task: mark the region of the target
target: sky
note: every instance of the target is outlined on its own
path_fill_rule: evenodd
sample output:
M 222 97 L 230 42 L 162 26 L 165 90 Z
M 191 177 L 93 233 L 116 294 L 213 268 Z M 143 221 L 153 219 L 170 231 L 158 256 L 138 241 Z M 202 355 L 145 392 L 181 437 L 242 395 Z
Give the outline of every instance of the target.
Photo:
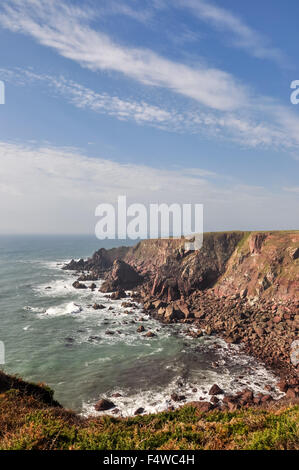
M 128 203 L 204 204 L 204 231 L 299 229 L 299 106 L 291 103 L 291 81 L 299 80 L 298 39 L 299 3 L 295 0 L 286 3 L 279 0 L 242 2 L 235 0 L 84 0 L 2 0 L 0 7 L 0 78 L 5 86 L 5 104 L 0 104 L 0 234 L 25 233 L 69 234 L 94 233 L 96 223 L 95 210 L 100 203 L 116 203 L 118 196 L 126 194 Z

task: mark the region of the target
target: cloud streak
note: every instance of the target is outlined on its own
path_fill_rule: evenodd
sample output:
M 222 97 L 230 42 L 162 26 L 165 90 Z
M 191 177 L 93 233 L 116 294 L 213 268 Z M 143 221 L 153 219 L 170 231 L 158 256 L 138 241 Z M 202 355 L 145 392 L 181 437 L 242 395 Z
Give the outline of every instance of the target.
M 230 11 L 213 3 L 202 0 L 175 0 L 175 5 L 185 9 L 191 10 L 194 15 L 201 20 L 206 22 L 213 27 L 221 31 L 226 31 L 234 36 L 230 36 L 231 42 L 234 47 L 245 50 L 251 56 L 261 59 L 268 59 L 273 61 L 280 65 L 286 65 L 287 60 L 282 51 L 278 48 L 273 47 L 269 44 L 269 40 L 257 31 L 246 24 L 241 18 Z
M 99 114 L 106 114 L 122 121 L 134 121 L 139 125 L 147 125 L 170 132 L 193 134 L 203 134 L 207 137 L 232 141 L 240 145 L 253 148 L 263 148 L 291 152 L 293 157 L 297 159 L 299 147 L 299 138 L 297 130 L 299 126 L 299 117 L 287 108 L 263 98 L 252 103 L 252 108 L 233 112 L 222 112 L 188 104 L 181 110 L 168 105 L 166 100 L 163 105 L 152 104 L 142 100 L 135 100 L 105 93 L 100 93 L 72 80 L 68 80 L 61 76 L 57 77 L 46 74 L 37 74 L 33 70 L 9 69 L 0 69 L 0 78 L 8 83 L 23 86 L 41 84 L 48 86 L 52 94 L 61 96 L 68 102 L 80 109 L 92 111 Z
M 233 76 L 228 73 L 218 69 L 203 66 L 195 68 L 169 60 L 147 49 L 128 47 L 117 44 L 106 35 L 89 27 L 87 14 L 81 15 L 81 11 L 54 0 L 50 3 L 44 0 L 8 0 L 0 9 L 0 24 L 12 31 L 27 34 L 36 39 L 40 44 L 53 48 L 63 57 L 76 61 L 82 66 L 94 71 L 112 71 L 120 73 L 143 84 L 152 86 L 165 88 L 195 100 L 200 103 L 211 108 L 221 110 L 231 110 L 246 104 L 247 96 L 245 88 L 236 81 Z
M 185 110 L 179 110 L 167 105 L 167 99 L 160 105 L 97 92 L 75 82 L 46 75 L 41 76 L 31 73 L 31 78 L 46 82 L 57 92 L 77 107 L 107 114 L 121 120 L 133 120 L 138 124 L 144 124 L 176 132 L 205 133 L 212 137 L 229 139 L 239 144 L 251 147 L 260 147 L 291 151 L 296 159 L 298 154 L 299 138 L 298 134 L 299 118 L 296 113 L 267 97 L 256 96 L 230 75 L 220 70 L 205 67 L 195 68 L 166 59 L 149 50 L 129 47 L 117 44 L 106 35 L 91 28 L 89 22 L 93 16 L 91 10 L 83 10 L 54 0 L 50 3 L 43 0 L 8 0 L 0 9 L 0 24 L 13 31 L 30 35 L 43 45 L 53 48 L 61 55 L 75 61 L 93 71 L 113 71 L 136 80 L 145 85 L 160 87 L 182 95 L 186 98 Z M 216 19 L 225 18 L 223 22 L 227 27 L 234 25 L 236 32 L 247 31 L 246 27 L 224 10 L 201 1 L 188 0 L 187 7 L 200 7 L 207 17 Z M 23 80 L 30 79 L 29 72 L 25 70 Z

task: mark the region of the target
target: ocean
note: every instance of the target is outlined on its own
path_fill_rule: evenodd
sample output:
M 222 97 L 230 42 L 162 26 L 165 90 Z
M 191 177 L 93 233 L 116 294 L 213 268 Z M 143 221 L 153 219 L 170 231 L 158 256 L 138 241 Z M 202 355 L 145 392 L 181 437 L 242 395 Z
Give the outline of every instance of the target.
M 240 346 L 228 345 L 222 340 L 207 335 L 197 339 L 186 336 L 189 325 L 163 325 L 145 314 L 140 306 L 135 309 L 121 307 L 123 300 L 112 301 L 98 291 L 101 281 L 96 282 L 98 288 L 94 291 L 73 289 L 72 284 L 76 278 L 75 273 L 61 270 L 62 266 L 71 259 L 85 258 L 101 247 L 119 246 L 121 242 L 101 241 L 91 236 L 0 236 L 0 341 L 5 343 L 6 361 L 1 368 L 8 373 L 17 374 L 27 380 L 47 383 L 55 392 L 55 397 L 62 405 L 83 415 L 98 414 L 93 407 L 100 398 L 110 398 L 114 394 L 121 395 L 113 398 L 119 416 L 131 416 L 139 406 L 147 412 L 155 412 L 196 400 L 209 400 L 209 388 L 216 382 L 226 393 L 234 393 L 250 387 L 255 393 L 265 393 L 265 385 L 273 387 L 273 396 L 277 398 L 282 395 L 275 386 L 277 379 L 264 365 L 243 353 Z M 136 330 L 141 325 L 157 334 L 154 338 L 147 338 Z M 186 398 L 181 402 L 173 402 L 170 395 L 175 392 Z M 105 306 L 104 310 L 93 310 L 92 305 L 96 302 Z

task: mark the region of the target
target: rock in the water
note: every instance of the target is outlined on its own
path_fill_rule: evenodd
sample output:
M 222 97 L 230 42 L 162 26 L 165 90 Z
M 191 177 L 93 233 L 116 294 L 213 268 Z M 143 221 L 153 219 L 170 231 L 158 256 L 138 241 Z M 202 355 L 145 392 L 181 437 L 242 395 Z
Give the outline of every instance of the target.
M 93 306 L 93 309 L 98 310 L 105 309 L 105 306 L 104 305 L 95 303 Z
M 144 332 L 145 330 L 146 329 L 142 326 L 144 325 L 140 325 L 137 330 L 138 333 Z
M 81 283 L 77 280 L 78 281 L 75 281 L 72 285 L 74 288 L 79 289 L 87 289 L 87 286 L 86 285 Z
M 139 415 L 144 413 L 145 411 L 145 409 L 141 407 L 137 409 L 134 413 L 134 415 Z
M 183 395 L 179 395 L 176 393 L 172 393 L 171 398 L 173 401 L 177 402 L 185 400 L 187 398 Z
M 109 410 L 113 408 L 115 408 L 116 405 L 111 401 L 107 399 L 102 399 L 98 401 L 94 407 L 96 411 L 105 411 Z
M 136 308 L 136 304 L 135 304 L 131 302 L 122 302 L 121 306 L 125 308 Z
M 112 293 L 110 298 L 113 300 L 117 300 L 127 297 L 126 292 L 122 289 L 118 289 L 118 290 Z
M 149 331 L 149 332 L 145 334 L 145 337 L 152 338 L 156 336 L 153 332 Z
M 211 388 L 209 392 L 209 395 L 217 395 L 224 394 L 224 391 L 216 384 L 214 384 Z

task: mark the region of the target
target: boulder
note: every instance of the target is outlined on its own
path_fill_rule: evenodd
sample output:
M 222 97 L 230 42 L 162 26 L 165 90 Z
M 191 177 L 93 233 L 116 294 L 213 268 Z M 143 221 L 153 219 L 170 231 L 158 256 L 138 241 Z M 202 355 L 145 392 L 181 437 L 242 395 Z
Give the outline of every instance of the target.
M 121 306 L 124 308 L 131 308 L 136 307 L 136 304 L 129 302 L 122 302 Z
M 93 309 L 98 310 L 105 309 L 106 307 L 104 305 L 95 303 L 93 306 Z
M 216 384 L 214 384 L 211 388 L 209 392 L 209 395 L 217 395 L 224 394 L 224 391 Z
M 101 399 L 96 403 L 94 407 L 96 411 L 105 411 L 109 410 L 113 408 L 115 408 L 116 405 L 111 401 L 107 399 Z
M 261 398 L 261 402 L 263 403 L 268 402 L 273 400 L 271 395 L 267 394 L 268 395 L 263 395 Z
M 209 402 L 204 401 L 200 402 L 192 402 L 189 404 L 195 407 L 201 412 L 207 412 L 213 410 L 215 406 L 211 403 Z
M 113 300 L 118 300 L 124 298 L 126 298 L 127 297 L 126 292 L 122 289 L 118 289 L 118 290 L 112 293 L 110 297 Z
M 219 399 L 214 395 L 213 397 L 212 395 L 211 402 L 211 403 L 215 404 L 219 403 Z
M 185 318 L 185 316 L 183 312 L 177 308 L 174 304 L 171 304 L 166 308 L 164 318 L 168 321 L 180 320 Z
M 172 393 L 171 397 L 171 401 L 172 400 L 176 402 L 182 401 L 186 399 L 187 398 L 183 395 L 179 395 L 176 393 Z
M 145 409 L 141 407 L 137 409 L 134 413 L 134 415 L 137 415 L 135 416 L 143 414 L 145 411 Z
M 286 397 L 291 399 L 296 398 L 298 394 L 296 393 L 295 389 L 291 388 L 289 388 L 286 393 Z
M 86 285 L 81 283 L 77 280 L 78 281 L 75 281 L 72 285 L 74 288 L 79 289 L 87 289 L 87 286 Z
M 254 396 L 252 391 L 250 390 L 244 390 L 241 395 L 239 400 L 241 405 L 249 404 L 253 402 Z
M 145 337 L 152 338 L 156 336 L 153 332 L 150 331 L 144 335 Z
M 288 385 L 286 381 L 285 380 L 281 380 L 281 381 L 277 383 L 277 387 L 278 387 L 280 391 L 285 392 L 287 391 L 288 387 Z
M 164 307 L 160 307 L 158 310 L 158 312 L 157 312 L 159 316 L 164 316 L 165 314 L 166 309 Z
M 235 397 L 231 396 L 227 396 L 223 398 L 223 404 L 228 410 L 232 412 L 233 411 L 237 410 L 240 406 L 237 399 Z
M 140 325 L 137 330 L 138 333 L 144 332 L 145 330 L 146 329 L 142 326 L 144 325 Z

